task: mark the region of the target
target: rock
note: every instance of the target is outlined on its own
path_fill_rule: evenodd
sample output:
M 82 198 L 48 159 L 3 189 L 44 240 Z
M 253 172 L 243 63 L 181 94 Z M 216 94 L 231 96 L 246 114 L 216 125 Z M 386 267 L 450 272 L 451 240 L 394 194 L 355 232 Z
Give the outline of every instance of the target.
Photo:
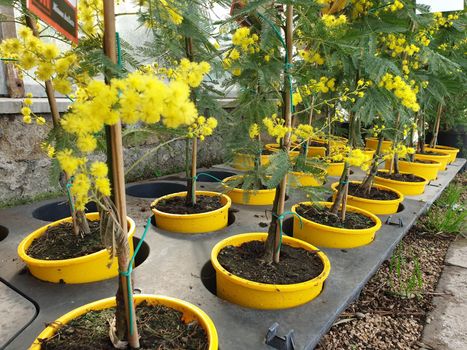
M 365 318 L 365 314 L 361 313 L 362 312 L 357 312 L 356 314 L 355 312 L 355 317 L 356 315 L 357 319 L 361 320 L 361 319 Z

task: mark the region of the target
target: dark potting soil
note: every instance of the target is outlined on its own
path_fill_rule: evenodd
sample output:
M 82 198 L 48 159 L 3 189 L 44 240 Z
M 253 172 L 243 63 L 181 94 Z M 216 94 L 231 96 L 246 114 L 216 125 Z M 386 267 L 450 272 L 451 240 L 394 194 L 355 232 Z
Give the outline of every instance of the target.
M 219 262 L 226 270 L 235 275 L 256 282 L 270 284 L 291 284 L 303 282 L 310 280 L 320 275 L 323 270 L 324 266 L 316 251 L 309 251 L 302 248 L 291 247 L 284 244 L 282 245 L 280 255 L 280 262 L 277 264 L 272 264 L 263 260 L 264 252 L 264 242 L 256 240 L 244 243 L 238 247 L 234 246 L 225 246 L 219 253 L 217 258 Z
M 269 150 L 263 149 L 261 153 L 263 155 L 271 155 L 275 153 L 275 152 Z
M 175 214 L 193 214 L 209 212 L 223 207 L 220 196 L 214 196 L 196 195 L 196 204 L 193 206 L 187 206 L 185 197 L 174 197 L 164 200 L 159 201 L 155 207 L 158 210 L 166 213 Z
M 406 182 L 423 182 L 426 180 L 422 178 L 413 174 L 390 174 L 387 172 L 379 172 L 378 171 L 377 176 L 382 178 L 389 179 L 397 181 Z
M 84 236 L 74 234 L 72 222 L 62 223 L 56 226 L 50 226 L 43 235 L 33 240 L 26 253 L 31 257 L 44 260 L 58 260 L 74 258 L 91 254 L 106 248 L 102 242 L 99 226 L 99 220 L 95 221 L 89 221 L 90 233 Z
M 333 227 L 349 229 L 366 229 L 375 226 L 375 222 L 365 215 L 359 213 L 346 211 L 345 222 L 341 222 L 340 216 L 341 210 L 337 215 L 330 212 L 329 208 L 322 206 L 300 204 L 296 209 L 297 213 L 304 218 L 317 223 Z
M 439 156 L 443 156 L 447 155 L 442 153 L 431 151 L 426 151 L 422 153 L 416 153 L 418 154 L 427 155 Z
M 416 159 L 415 161 L 416 163 L 429 164 L 434 164 L 438 162 L 431 160 L 420 159 Z
M 309 146 L 312 147 L 326 147 L 326 142 L 313 141 L 309 141 Z
M 140 350 L 159 350 L 178 349 L 203 350 L 208 348 L 208 339 L 205 331 L 197 321 L 193 321 L 187 324 L 182 321 L 182 313 L 162 305 L 150 305 L 144 302 L 137 306 L 136 311 L 137 322 L 140 338 Z M 65 325 L 57 331 L 56 336 L 42 343 L 40 350 L 115 350 L 109 338 L 109 322 L 114 316 L 115 308 L 97 311 L 91 311 Z
M 392 200 L 400 198 L 397 193 L 390 191 L 379 189 L 373 186 L 367 194 L 364 190 L 360 188 L 360 184 L 350 183 L 349 186 L 349 195 L 374 200 Z
M 268 189 L 268 187 L 267 187 L 262 184 L 258 185 L 260 186 L 256 185 L 255 188 L 247 189 L 252 191 L 263 190 Z M 234 180 L 233 182 L 235 181 L 235 184 L 232 185 L 229 185 L 229 182 L 226 183 L 227 185 L 233 187 L 231 186 L 235 185 L 236 190 L 237 189 L 244 189 L 242 188 L 243 184 L 243 181 L 239 183 L 236 183 L 238 182 Z

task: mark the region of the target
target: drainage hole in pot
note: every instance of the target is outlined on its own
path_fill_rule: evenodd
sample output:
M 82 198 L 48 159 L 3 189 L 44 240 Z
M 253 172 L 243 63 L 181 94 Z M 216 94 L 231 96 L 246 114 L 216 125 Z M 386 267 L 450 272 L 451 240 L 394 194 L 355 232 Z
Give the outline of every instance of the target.
M 291 217 L 284 220 L 283 219 L 283 224 L 282 229 L 283 227 L 283 233 L 287 235 L 288 236 L 293 237 L 293 217 Z M 266 221 L 262 221 L 257 224 L 262 228 L 265 228 L 269 227 L 269 221 L 265 222 Z
M 233 176 L 238 174 L 232 172 L 226 171 L 216 171 L 212 170 L 208 171 L 197 170 L 200 174 L 197 179 L 198 182 L 217 182 L 219 181 L 210 177 L 213 176 L 220 180 L 222 180 L 228 177 Z M 202 174 L 207 174 L 212 176 L 206 176 Z
M 9 230 L 5 227 L 1 225 L 0 226 L 0 241 L 2 241 L 8 236 Z
M 203 265 L 200 275 L 201 277 L 201 281 L 206 289 L 212 294 L 217 296 L 216 279 L 216 274 L 212 264 L 210 260 Z
M 398 208 L 397 213 L 399 213 L 405 210 L 405 206 L 401 203 L 400 202 Z
M 228 221 L 227 226 L 229 226 L 233 224 L 235 222 L 236 218 L 234 212 L 235 214 L 236 210 L 229 209 L 228 212 Z M 154 215 L 152 215 L 151 220 L 151 224 L 156 227 L 157 227 L 156 220 Z
M 293 217 L 291 217 L 284 220 L 283 221 L 283 226 L 282 224 L 283 229 L 283 233 L 287 235 L 288 236 L 293 237 Z
M 145 198 L 150 198 L 155 199 L 169 194 L 186 191 L 186 185 L 170 182 L 154 182 L 152 183 L 136 184 L 127 186 L 126 190 L 127 194 L 134 197 Z
M 148 244 L 144 241 L 143 242 L 135 258 L 135 267 L 137 267 L 143 263 L 148 257 L 150 252 L 150 248 Z M 140 241 L 140 238 L 136 237 L 133 237 L 133 247 L 136 248 L 136 247 Z
M 33 217 L 39 220 L 51 222 L 59 220 L 71 216 L 69 204 L 67 201 L 57 201 L 42 206 L 35 209 L 32 213 Z M 91 203 L 86 204 L 86 213 L 97 212 L 97 205 L 93 202 L 89 202 Z

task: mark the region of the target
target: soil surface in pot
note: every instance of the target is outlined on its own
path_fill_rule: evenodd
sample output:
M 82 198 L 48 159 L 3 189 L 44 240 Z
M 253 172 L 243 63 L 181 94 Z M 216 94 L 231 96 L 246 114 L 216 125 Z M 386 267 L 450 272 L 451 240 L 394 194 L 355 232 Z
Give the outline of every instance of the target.
M 267 187 L 262 184 L 255 184 L 249 188 L 245 189 L 241 187 L 245 184 L 244 183 L 243 181 L 239 182 L 238 180 L 234 180 L 226 182 L 226 185 L 231 187 L 235 185 L 234 189 L 238 189 L 246 191 L 253 191 L 264 190 L 268 189 Z
M 391 191 L 375 188 L 377 187 L 372 187 L 369 192 L 367 192 L 360 188 L 360 184 L 349 183 L 349 195 L 362 198 L 374 200 L 392 200 L 400 198 L 397 193 Z
M 208 349 L 208 339 L 205 331 L 197 321 L 186 324 L 182 320 L 183 313 L 162 305 L 150 305 L 144 302 L 137 306 L 136 311 L 141 350 L 151 350 L 186 349 L 195 350 Z M 56 336 L 42 343 L 41 350 L 115 350 L 109 338 L 109 321 L 114 318 L 115 307 L 98 311 L 91 311 L 65 325 L 57 331 Z
M 443 156 L 447 155 L 442 153 L 431 151 L 426 151 L 422 153 L 421 152 L 416 154 L 427 155 L 439 156 Z
M 341 211 L 339 209 L 338 215 L 331 213 L 329 208 L 322 206 L 312 205 L 314 206 L 300 204 L 296 209 L 298 214 L 306 219 L 323 225 L 340 228 L 351 229 L 366 229 L 375 226 L 375 222 L 368 217 L 360 213 L 347 211 L 345 219 L 343 223 L 340 218 Z
M 43 235 L 33 240 L 26 253 L 30 257 L 43 260 L 60 260 L 74 258 L 92 254 L 105 248 L 101 236 L 99 226 L 99 220 L 95 221 L 89 221 L 90 233 L 83 237 L 73 233 L 73 226 L 71 222 L 62 223 L 56 226 L 50 226 Z
M 263 241 L 256 240 L 244 243 L 239 246 L 225 246 L 219 253 L 217 258 L 219 262 L 226 270 L 235 275 L 251 281 L 268 284 L 293 284 L 308 281 L 320 275 L 324 268 L 323 263 L 317 254 L 317 251 L 311 251 L 301 248 L 296 248 L 283 244 L 281 248 L 279 264 L 271 264 L 263 260 L 265 250 Z
M 431 160 L 417 159 L 413 162 L 425 164 L 433 164 L 438 163 L 438 162 Z
M 223 207 L 220 196 L 214 196 L 196 195 L 196 204 L 193 206 L 187 206 L 185 197 L 174 197 L 164 200 L 159 201 L 156 206 L 152 206 L 151 208 L 155 208 L 160 211 L 165 213 L 176 214 L 195 214 L 208 212 L 216 210 Z
M 322 141 L 324 142 L 314 141 L 309 141 L 309 146 L 312 147 L 326 147 L 326 142 Z
M 379 177 L 392 180 L 404 182 L 423 182 L 426 180 L 422 178 L 413 174 L 400 174 L 402 173 L 397 174 L 393 173 L 394 174 L 390 174 L 386 172 L 378 172 L 377 175 Z

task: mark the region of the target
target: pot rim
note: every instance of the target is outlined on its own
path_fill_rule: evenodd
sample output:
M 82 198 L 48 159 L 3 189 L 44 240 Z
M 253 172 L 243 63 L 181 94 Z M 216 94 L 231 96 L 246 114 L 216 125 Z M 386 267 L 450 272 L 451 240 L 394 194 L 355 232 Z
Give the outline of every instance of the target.
M 400 162 L 404 162 L 406 164 L 415 164 L 415 166 L 425 167 L 440 168 L 438 167 L 442 164 L 438 161 L 433 160 L 434 163 L 426 163 L 412 162 L 405 160 L 399 160 L 399 164 Z
M 420 178 L 424 179 L 424 181 L 420 182 L 399 181 L 398 180 L 388 179 L 377 175 L 374 177 L 376 177 L 382 181 L 389 182 L 387 183 L 392 183 L 402 185 L 424 186 L 428 184 L 429 180 L 422 176 L 413 174 L 408 172 L 401 171 L 398 173 L 403 174 L 411 174 Z M 386 169 L 378 169 L 378 172 L 383 172 L 387 173 L 390 171 Z
M 144 301 L 155 304 L 158 302 L 161 304 L 173 309 L 178 310 L 171 305 L 179 306 L 183 310 L 189 311 L 198 317 L 201 325 L 205 331 L 209 342 L 209 350 L 214 350 L 218 348 L 218 334 L 212 319 L 201 309 L 195 305 L 183 300 L 171 297 L 160 295 L 142 294 L 133 296 L 135 305 L 137 305 Z M 101 310 L 113 307 L 115 306 L 115 297 L 110 297 L 108 298 L 102 299 L 83 305 L 68 312 L 60 317 L 44 329 L 35 339 L 31 347 L 33 349 L 39 349 L 41 345 L 36 343 L 40 339 L 49 338 L 55 334 L 57 330 L 61 325 L 66 324 L 92 310 Z
M 158 198 L 151 203 L 151 210 L 155 214 L 169 218 L 177 218 L 181 219 L 188 218 L 200 218 L 210 216 L 218 213 L 227 209 L 231 207 L 231 199 L 225 194 L 217 192 L 211 191 L 198 191 L 197 189 L 196 194 L 202 195 L 215 196 L 219 196 L 225 199 L 226 203 L 221 207 L 215 210 L 207 212 L 192 214 L 175 214 L 163 212 L 155 208 L 152 208 L 154 206 L 161 200 L 179 196 L 180 197 L 186 197 L 187 191 L 178 192 L 166 195 Z
M 217 256 L 221 249 L 229 245 L 233 241 L 240 239 L 243 243 L 255 240 L 265 241 L 267 237 L 267 233 L 261 232 L 249 232 L 228 237 L 218 242 L 211 250 L 211 262 L 215 270 L 223 275 L 233 283 L 247 287 L 256 290 L 268 292 L 273 292 L 277 293 L 277 289 L 280 288 L 280 292 L 294 292 L 300 290 L 311 288 L 318 283 L 325 280 L 329 276 L 330 270 L 330 262 L 327 256 L 320 250 L 314 246 L 306 242 L 290 237 L 283 235 L 283 244 L 294 243 L 293 247 L 298 247 L 316 251 L 324 266 L 320 274 L 316 277 L 310 280 L 303 282 L 291 284 L 269 284 L 251 281 L 235 275 L 224 268 L 218 261 Z
M 372 187 L 376 187 L 382 189 L 392 192 L 394 192 L 400 197 L 397 199 L 385 200 L 371 199 L 355 196 L 349 194 L 348 197 L 362 202 L 371 203 L 379 203 L 390 204 L 401 203 L 404 199 L 404 195 L 399 191 L 384 185 L 376 184 L 372 184 Z M 336 187 L 338 186 L 339 182 L 336 182 L 331 185 L 331 187 L 335 193 L 337 191 Z M 350 181 L 350 183 L 361 184 L 362 181 Z
M 67 217 L 48 224 L 37 229 L 25 237 L 18 246 L 17 251 L 19 256 L 27 265 L 31 265 L 45 267 L 52 267 L 67 266 L 82 263 L 86 261 L 92 260 L 97 257 L 108 253 L 107 249 L 103 249 L 93 253 L 78 257 L 58 260 L 47 260 L 34 258 L 26 254 L 27 250 L 32 243 L 34 239 L 43 235 L 49 227 L 56 226 L 63 222 L 70 222 L 72 217 Z M 134 220 L 127 216 L 128 230 L 128 237 L 132 237 L 134 235 L 136 226 Z M 86 217 L 91 220 L 99 217 L 99 212 L 94 212 L 92 213 L 86 213 Z
M 291 211 L 299 215 L 301 219 L 318 227 L 325 228 L 330 228 L 334 231 L 338 233 L 343 233 L 358 234 L 367 233 L 374 230 L 378 231 L 382 225 L 380 218 L 373 214 L 363 209 L 353 206 L 347 205 L 347 210 L 358 213 L 363 214 L 368 217 L 373 221 L 375 225 L 368 228 L 362 229 L 351 229 L 335 227 L 328 225 L 321 224 L 305 218 L 296 212 L 296 208 L 301 204 L 311 205 L 316 204 L 320 204 L 330 207 L 334 202 L 315 202 L 309 201 L 307 202 L 301 202 L 296 204 L 292 206 Z

